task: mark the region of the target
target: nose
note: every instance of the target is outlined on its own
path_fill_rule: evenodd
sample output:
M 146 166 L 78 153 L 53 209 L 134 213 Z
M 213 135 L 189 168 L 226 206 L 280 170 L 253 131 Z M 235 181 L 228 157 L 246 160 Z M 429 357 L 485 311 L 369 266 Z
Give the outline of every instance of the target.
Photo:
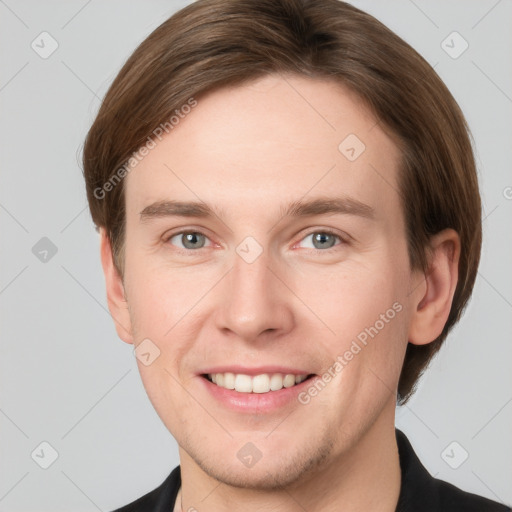
M 222 298 L 218 306 L 216 318 L 217 327 L 222 331 L 231 333 L 248 342 L 273 339 L 291 331 L 294 325 L 294 315 L 292 307 L 293 295 L 285 284 L 286 278 L 279 269 L 276 263 L 271 261 L 265 251 L 254 261 L 249 263 L 237 254 L 234 255 L 234 266 L 223 281 Z

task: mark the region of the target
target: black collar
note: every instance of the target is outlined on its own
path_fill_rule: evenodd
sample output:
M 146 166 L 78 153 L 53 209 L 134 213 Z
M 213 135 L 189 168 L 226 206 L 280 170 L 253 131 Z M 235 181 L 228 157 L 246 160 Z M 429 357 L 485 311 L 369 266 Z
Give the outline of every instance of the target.
M 464 491 L 446 482 L 433 478 L 421 463 L 404 433 L 395 428 L 398 447 L 401 471 L 401 486 L 398 503 L 395 512 L 512 512 L 510 508 L 476 495 Z M 180 466 L 177 466 L 160 486 L 134 502 L 122 508 L 116 510 L 115 512 L 172 512 L 177 494 L 181 484 Z
M 420 461 L 404 433 L 395 428 L 398 447 L 402 478 L 399 499 L 395 512 L 431 512 L 435 511 L 450 512 L 510 512 L 510 508 L 487 499 L 464 491 L 447 482 L 432 477 Z

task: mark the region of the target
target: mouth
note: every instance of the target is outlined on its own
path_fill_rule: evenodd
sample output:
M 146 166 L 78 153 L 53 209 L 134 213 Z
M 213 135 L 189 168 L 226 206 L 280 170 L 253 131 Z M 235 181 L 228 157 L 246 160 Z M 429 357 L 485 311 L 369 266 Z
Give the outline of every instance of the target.
M 221 373 L 214 373 L 202 374 L 201 376 L 218 387 L 228 390 L 233 390 L 239 393 L 254 394 L 266 394 L 282 390 L 284 388 L 292 388 L 315 376 L 314 374 L 273 373 L 263 373 L 255 375 L 251 375 L 240 373 L 225 372 Z

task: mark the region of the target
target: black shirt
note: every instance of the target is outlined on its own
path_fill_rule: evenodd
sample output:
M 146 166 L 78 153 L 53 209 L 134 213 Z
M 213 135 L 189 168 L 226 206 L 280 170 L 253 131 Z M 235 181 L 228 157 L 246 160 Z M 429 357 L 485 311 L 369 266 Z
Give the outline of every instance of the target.
M 396 435 L 399 453 L 401 472 L 401 487 L 398 503 L 395 512 L 511 512 L 512 509 L 506 506 L 471 493 L 466 492 L 449 483 L 432 477 L 421 463 L 406 436 L 400 430 L 396 429 Z M 172 512 L 178 491 L 181 485 L 180 467 L 178 465 L 160 486 L 132 503 L 113 512 Z

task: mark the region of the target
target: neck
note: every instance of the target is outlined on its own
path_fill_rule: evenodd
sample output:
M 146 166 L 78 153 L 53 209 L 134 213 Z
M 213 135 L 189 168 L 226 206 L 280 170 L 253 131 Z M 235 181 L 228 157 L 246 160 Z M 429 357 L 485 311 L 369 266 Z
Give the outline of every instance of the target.
M 395 433 L 393 408 L 391 418 L 381 417 L 365 432 L 357 438 L 353 446 L 328 460 L 312 474 L 305 475 L 301 480 L 280 490 L 270 491 L 237 488 L 224 484 L 209 476 L 180 447 L 180 452 L 182 483 L 181 496 L 183 511 L 207 509 L 217 512 L 230 512 L 235 509 L 251 512 L 294 512 L 301 509 L 310 512 L 330 512 L 339 511 L 342 503 L 344 512 L 395 512 L 400 492 L 401 474 Z

